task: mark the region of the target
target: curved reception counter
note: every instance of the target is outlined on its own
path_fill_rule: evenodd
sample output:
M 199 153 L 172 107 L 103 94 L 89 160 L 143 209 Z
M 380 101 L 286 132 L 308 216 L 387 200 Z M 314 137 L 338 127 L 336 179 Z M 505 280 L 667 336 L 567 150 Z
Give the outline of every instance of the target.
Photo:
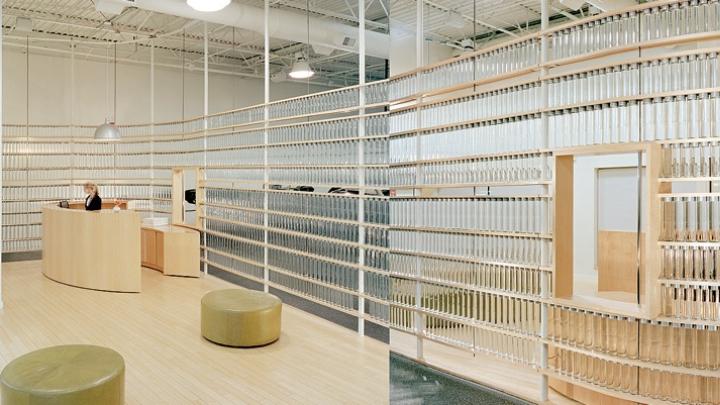
M 42 241 L 43 245 L 42 269 L 46 277 L 61 283 L 89 289 L 119 292 L 141 292 L 140 216 L 136 212 L 129 210 L 111 211 L 113 210 L 87 211 L 75 208 L 71 205 L 70 209 L 53 206 L 43 207 L 42 217 L 43 229 Z

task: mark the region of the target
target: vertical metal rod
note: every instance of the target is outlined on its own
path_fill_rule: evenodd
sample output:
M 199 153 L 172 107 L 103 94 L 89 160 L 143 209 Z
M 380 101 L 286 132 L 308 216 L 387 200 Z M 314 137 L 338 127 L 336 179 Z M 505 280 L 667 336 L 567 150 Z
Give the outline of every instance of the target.
M 71 162 L 70 167 L 70 180 L 68 184 L 68 199 L 72 198 L 72 192 L 75 176 L 76 157 L 74 153 L 74 141 L 75 109 L 74 105 L 75 95 L 75 49 L 74 38 L 70 38 L 70 43 L 71 50 L 70 61 L 70 128 L 71 148 L 71 154 L 70 158 Z
M 207 155 L 208 133 L 209 97 L 209 58 L 208 35 L 207 22 L 204 22 L 204 83 L 203 116 L 203 161 L 202 165 L 203 169 L 201 172 L 204 177 L 207 167 Z M 206 276 L 208 273 L 207 256 L 207 249 L 203 249 L 203 256 L 205 260 L 203 262 L 203 272 Z M 204 208 L 197 211 L 195 215 L 204 213 Z M 204 242 L 203 246 L 206 246 L 206 233 L 203 231 L 204 238 Z M 196 183 L 200 181 L 200 176 L 197 176 Z M 198 219 L 196 215 L 196 225 L 198 223 Z
M 637 222 L 637 234 L 636 243 L 637 249 L 636 266 L 637 272 L 636 276 L 637 290 L 637 304 L 640 305 L 641 299 L 640 291 L 641 279 L 641 247 L 640 242 L 641 222 L 642 180 L 642 152 L 638 152 L 638 167 L 637 171 L 638 177 L 637 191 L 638 195 L 637 208 L 638 217 Z M 644 120 L 642 103 L 638 102 L 638 140 L 643 143 L 643 129 L 642 127 Z M 636 69 L 638 74 L 637 78 L 640 94 L 648 90 L 642 88 L 643 79 L 642 75 L 643 69 Z M 637 18 L 637 38 L 641 38 L 642 32 L 642 24 L 643 18 Z M 637 53 L 639 59 L 642 55 L 642 48 L 638 46 Z M 647 184 L 649 188 L 654 185 Z M 712 188 L 712 181 L 709 186 Z
M 26 37 L 26 132 L 26 143 L 29 144 L 29 121 L 30 107 L 29 78 L 29 68 L 30 64 L 29 55 L 30 51 L 29 44 L 29 34 Z M 25 225 L 23 231 L 24 238 L 27 238 L 27 233 L 29 229 L 30 216 L 29 211 L 30 210 L 29 203 L 30 196 L 29 193 L 29 152 L 26 152 L 25 159 L 25 202 L 27 211 L 25 215 Z M 28 239 L 21 243 L 26 244 L 30 243 Z M 28 250 L 25 245 L 22 250 Z
M 117 124 L 117 41 L 114 44 L 114 51 L 113 74 L 113 112 L 113 122 Z
M 112 122 L 115 123 L 117 122 L 117 42 L 115 42 L 113 52 L 114 52 L 113 69 L 113 118 Z M 117 167 L 118 158 L 117 153 L 117 142 L 113 142 L 113 167 L 112 171 L 113 187 L 117 196 Z
M 181 120 L 184 121 L 185 119 L 185 30 L 183 30 L 182 46 L 181 59 L 181 77 L 182 101 L 181 106 L 182 110 L 181 115 Z
M 0 167 L 0 218 L 2 215 L 2 210 L 3 206 L 2 202 L 4 197 L 2 191 L 2 181 L 3 175 L 2 171 L 3 169 L 1 164 Z M 0 310 L 4 307 L 2 292 L 2 262 L 0 259 Z M 5 131 L 0 131 L 0 151 L 4 150 L 3 149 L 3 144 L 2 133 Z M 0 128 L 2 128 L 2 107 L 0 102 Z M 0 238 L 0 256 L 3 251 L 3 245 L 2 238 Z M 0 80 L 0 100 L 2 100 L 2 80 Z M 0 73 L 2 70 L 2 52 L 0 52 Z M 2 35 L 0 35 L 0 51 L 2 48 Z M 0 21 L 2 21 L 2 7 L 0 7 Z
M 358 125 L 358 137 L 362 139 L 358 144 L 358 180 L 359 188 L 358 211 L 358 220 L 360 224 L 358 230 L 358 242 L 360 245 L 358 262 L 361 267 L 358 271 L 358 324 L 357 329 L 359 334 L 365 335 L 365 300 L 364 296 L 365 290 L 365 274 L 363 267 L 365 264 L 365 250 L 364 246 L 366 238 L 366 230 L 364 223 L 365 199 L 363 198 L 364 194 L 365 181 L 364 156 L 364 138 L 366 134 L 365 120 L 364 116 L 365 112 L 365 81 L 366 66 L 365 59 L 366 46 L 365 29 L 365 0 L 358 0 L 358 12 L 359 24 L 358 28 L 359 48 L 359 52 L 358 56 L 359 60 L 358 80 L 359 86 L 359 116 L 364 118 L 359 118 Z
M 548 397 L 548 376 L 544 373 L 548 366 L 548 346 L 545 340 L 548 336 L 548 325 L 549 307 L 545 300 L 540 307 L 540 333 L 541 341 L 539 345 L 539 355 L 541 375 L 540 388 L 540 401 L 547 401 Z M 541 12 L 541 31 L 547 30 L 549 26 L 549 0 L 540 0 Z M 542 112 L 541 119 L 542 144 L 543 149 L 547 149 L 549 142 L 549 129 L 547 113 Z M 541 298 L 548 299 L 550 294 L 549 290 L 551 280 L 548 273 L 544 271 L 541 274 Z M 543 67 L 548 58 L 548 36 L 544 33 L 540 39 L 540 62 Z M 546 81 L 541 81 L 541 108 L 544 109 L 549 105 L 549 90 Z M 543 179 L 547 178 L 548 156 L 543 154 L 542 163 L 542 169 Z M 541 79 L 548 75 L 548 68 L 544 67 L 540 71 L 540 75 Z M 545 260 L 545 249 L 543 249 L 543 263 Z M 550 187 L 544 185 L 548 192 L 551 192 Z M 550 218 L 547 212 L 545 218 Z M 553 263 L 556 261 L 552 258 Z
M 306 53 L 305 57 L 309 65 L 310 59 L 310 53 L 312 49 L 310 42 L 310 17 L 309 12 L 310 4 L 310 0 L 306 0 L 306 24 L 307 32 Z M 310 87 L 310 83 L 311 77 L 307 77 L 307 94 L 309 95 L 311 91 Z M 310 121 L 309 117 L 306 121 Z
M 416 279 L 415 284 L 415 310 L 414 314 L 416 337 L 416 357 L 419 361 L 424 359 L 424 318 L 420 311 L 422 300 L 422 285 L 419 280 L 421 276 L 421 267 L 420 258 L 418 255 L 415 260 Z M 417 1 L 416 6 L 416 68 L 420 68 L 424 63 L 424 1 Z M 417 129 L 422 127 L 421 112 L 420 105 L 422 101 L 422 96 L 418 96 L 416 114 Z M 422 85 L 422 73 L 418 70 L 416 74 L 416 89 L 418 94 L 421 94 Z M 416 142 L 416 160 L 421 160 L 421 145 L 418 131 L 415 136 Z M 422 169 L 419 164 L 416 171 L 416 183 L 420 182 Z M 419 247 L 419 233 L 415 233 L 415 244 Z M 419 208 L 415 208 L 415 217 L 416 219 L 420 216 Z
M 151 217 L 155 216 L 155 193 L 154 189 L 155 175 L 155 167 L 154 163 L 155 153 L 155 138 L 154 134 L 155 126 L 155 52 L 155 41 L 151 39 L 150 44 L 150 167 L 151 173 L 150 196 L 150 203 Z
M 269 270 L 268 231 L 269 221 L 268 217 L 269 203 L 269 196 L 266 188 L 269 182 L 268 159 L 268 138 L 269 116 L 270 88 L 270 47 L 269 24 L 269 12 L 270 0 L 264 0 L 264 29 L 263 33 L 264 39 L 264 94 L 263 117 L 263 177 L 264 181 L 263 206 L 264 242 L 263 253 L 263 291 L 269 292 Z
M 636 296 L 637 304 L 640 305 L 641 297 L 640 292 L 641 274 L 640 276 L 641 268 L 641 224 L 642 208 L 641 204 L 642 200 L 642 152 L 637 152 L 637 203 L 636 207 L 637 211 L 636 248 L 636 289 L 637 287 Z
M 204 53 L 203 57 L 204 67 L 203 75 L 204 81 L 204 86 L 203 109 L 203 114 L 206 118 L 209 113 L 208 97 L 209 93 L 209 82 L 208 67 L 209 63 L 208 42 L 208 35 L 207 22 L 204 22 L 204 41 L 203 39 Z M 205 118 L 205 129 L 207 129 L 207 121 Z

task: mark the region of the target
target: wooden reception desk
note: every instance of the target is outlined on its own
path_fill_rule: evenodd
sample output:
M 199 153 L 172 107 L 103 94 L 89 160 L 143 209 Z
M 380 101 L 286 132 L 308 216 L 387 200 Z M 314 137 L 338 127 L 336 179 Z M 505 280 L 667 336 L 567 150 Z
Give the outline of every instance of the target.
M 120 292 L 141 292 L 141 283 L 140 218 L 137 212 L 129 210 L 122 210 L 115 212 L 111 210 L 89 211 L 82 209 L 66 209 L 55 206 L 45 206 L 42 213 L 43 233 L 43 254 L 42 263 L 43 273 L 50 279 L 66 284 L 90 289 Z
M 199 267 L 200 259 L 199 234 L 197 230 L 179 226 L 166 225 L 162 226 L 149 226 L 143 225 L 141 233 L 141 246 L 142 266 L 160 271 L 165 275 L 191 277 L 199 277 L 200 273 Z

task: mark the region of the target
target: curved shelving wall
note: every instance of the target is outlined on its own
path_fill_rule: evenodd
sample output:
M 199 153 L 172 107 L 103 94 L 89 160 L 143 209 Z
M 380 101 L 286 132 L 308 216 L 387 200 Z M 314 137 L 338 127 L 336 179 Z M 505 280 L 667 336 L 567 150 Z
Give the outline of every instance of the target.
M 518 368 L 536 370 L 549 377 L 551 386 L 566 393 L 588 403 L 599 403 L 604 395 L 619 401 L 647 403 L 720 403 L 720 362 L 716 356 L 720 337 L 720 284 L 716 259 L 720 194 L 712 189 L 702 193 L 679 193 L 675 183 L 707 184 L 716 180 L 716 162 L 720 155 L 720 4 L 716 1 L 657 1 L 572 22 L 395 77 L 390 79 L 390 188 L 397 191 L 390 203 L 389 257 L 391 280 L 390 325 L 422 340 L 428 340 L 467 351 L 469 355 L 487 354 L 512 361 Z M 568 209 L 567 158 L 579 154 L 608 154 L 640 151 L 652 156 L 650 192 L 655 196 L 647 223 L 648 228 L 640 305 L 614 305 L 575 299 L 572 293 L 572 234 L 557 232 L 568 225 Z M 443 361 L 442 368 L 465 375 L 474 362 L 454 368 L 453 359 Z M 540 389 L 531 399 L 540 400 Z
M 720 4 L 715 1 L 658 1 L 573 22 L 378 82 L 221 113 L 184 122 L 122 127 L 123 139 L 115 144 L 92 141 L 92 128 L 4 126 L 4 244 L 7 251 L 40 250 L 38 204 L 78 195 L 84 179 L 99 179 L 106 196 L 145 200 L 140 208 L 160 215 L 170 210 L 170 169 L 180 166 L 201 167 L 202 179 L 198 197 L 203 236 L 203 261 L 212 267 L 303 298 L 354 317 L 466 352 L 468 356 L 483 354 L 509 360 L 508 367 L 527 367 L 551 378 L 551 385 L 562 391 L 569 384 L 594 393 L 634 402 L 720 403 L 720 334 L 719 192 L 690 193 L 673 192 L 674 183 L 706 183 L 720 180 L 720 46 Z M 658 200 L 647 225 L 658 232 L 648 236 L 642 304 L 631 310 L 580 302 L 567 295 L 565 262 L 553 212 L 559 202 L 557 163 L 576 153 L 604 153 L 650 150 L 656 170 L 651 188 Z M 333 186 L 358 190 L 358 194 L 327 193 Z M 312 193 L 286 189 L 297 186 L 314 186 Z M 391 189 L 390 198 L 376 192 Z

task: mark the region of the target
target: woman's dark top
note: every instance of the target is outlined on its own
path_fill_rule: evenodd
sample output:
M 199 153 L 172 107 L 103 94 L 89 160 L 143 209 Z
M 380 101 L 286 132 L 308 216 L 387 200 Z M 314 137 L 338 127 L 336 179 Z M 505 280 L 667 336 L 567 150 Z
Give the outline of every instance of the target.
M 101 210 L 102 206 L 102 200 L 100 196 L 99 195 L 94 195 L 88 204 L 88 198 L 89 200 L 90 196 L 86 197 L 85 208 L 89 211 Z

